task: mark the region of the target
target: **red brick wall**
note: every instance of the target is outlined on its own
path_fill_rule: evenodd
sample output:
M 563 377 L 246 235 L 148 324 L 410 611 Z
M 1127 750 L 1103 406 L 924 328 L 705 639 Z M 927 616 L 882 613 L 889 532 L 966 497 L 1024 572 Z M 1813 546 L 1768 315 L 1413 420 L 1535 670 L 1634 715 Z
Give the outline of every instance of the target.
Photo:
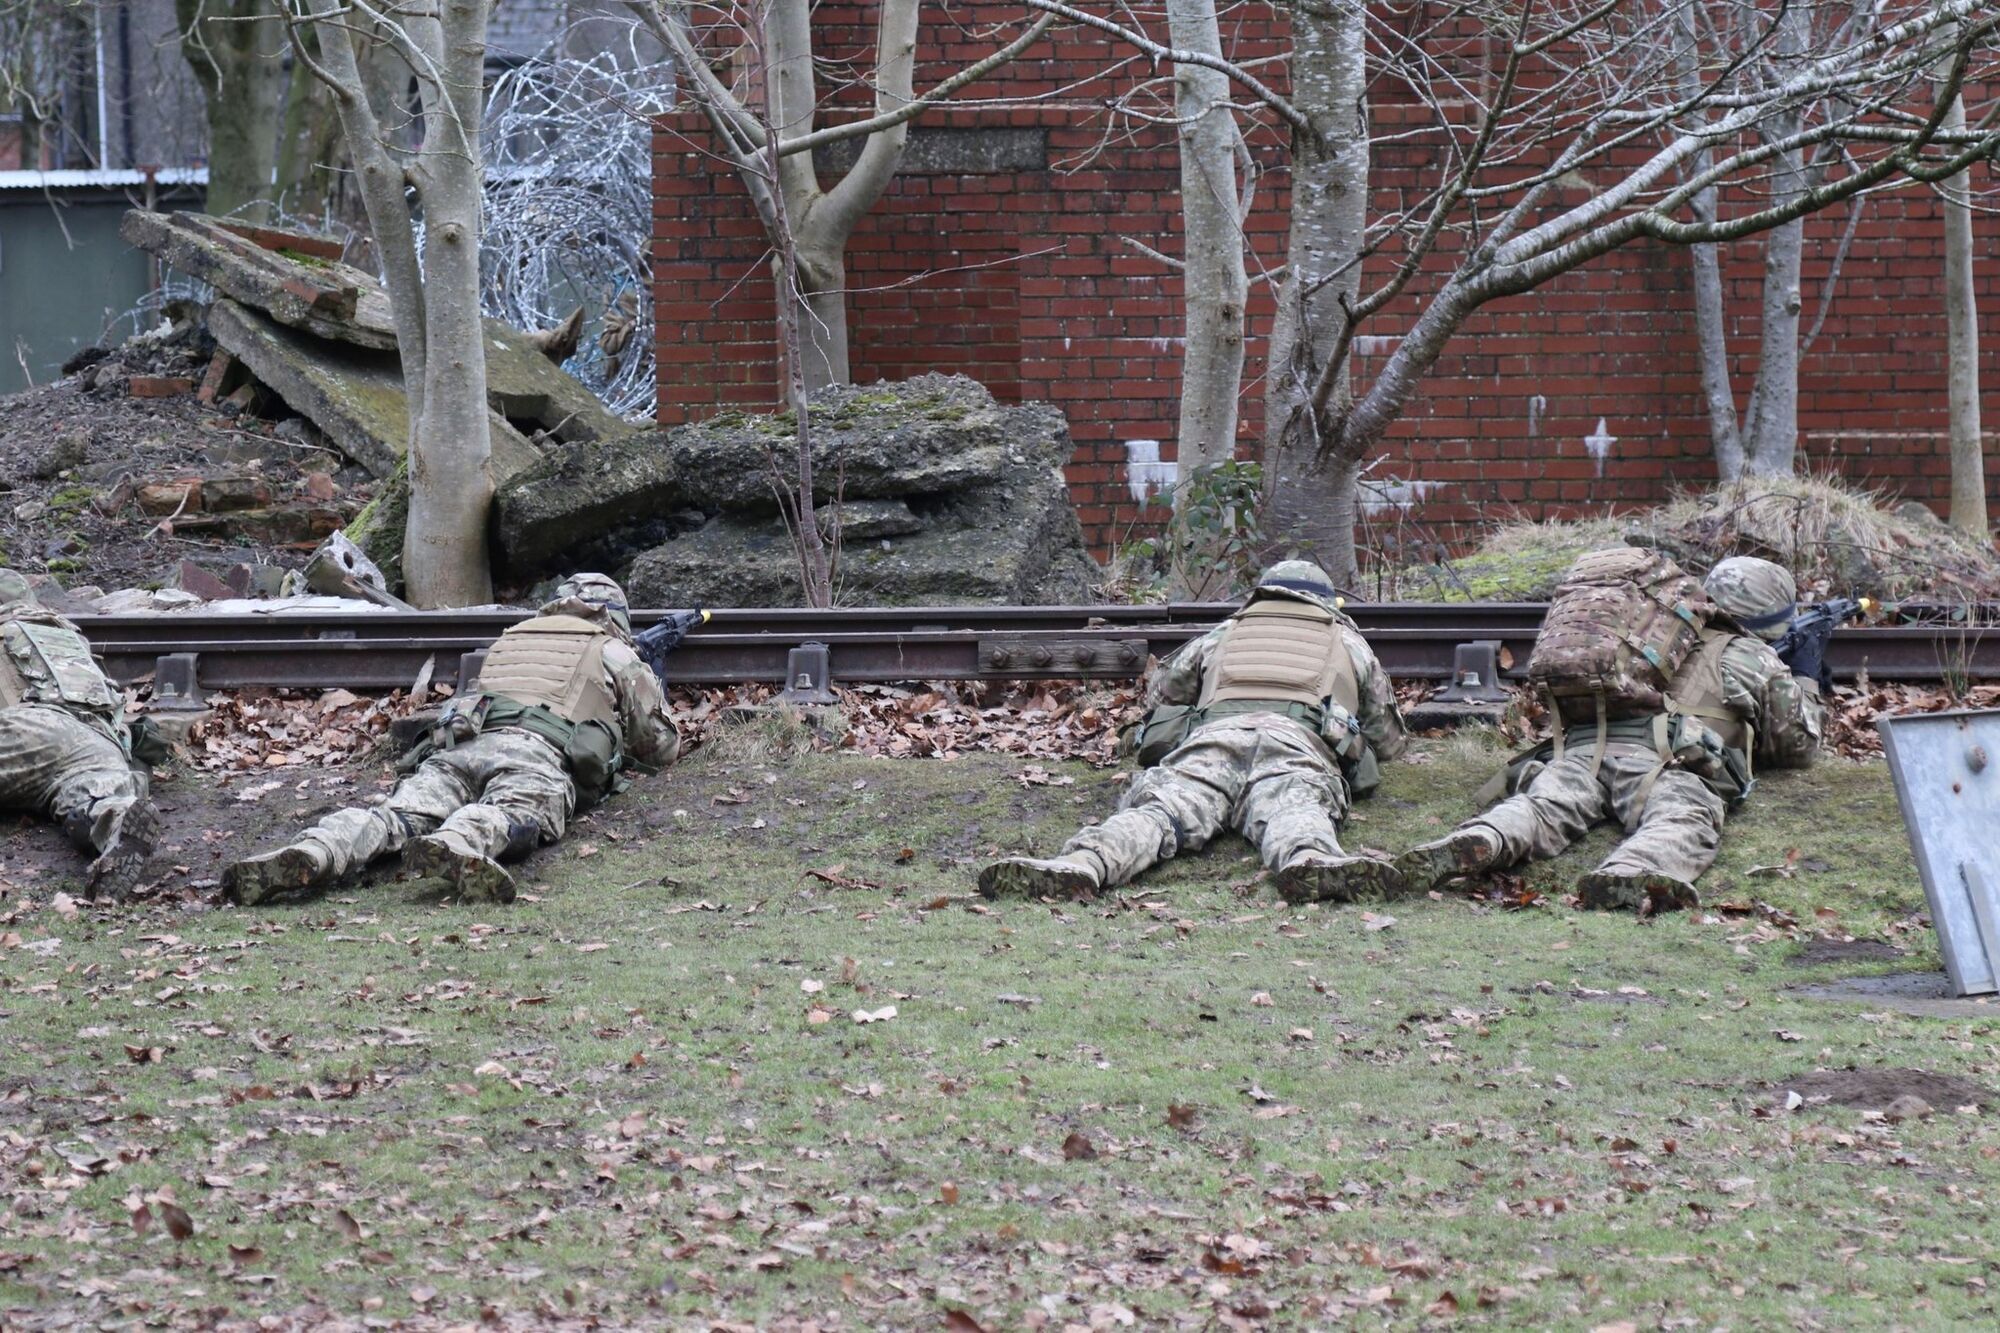
M 1046 131 L 1050 169 L 996 174 L 903 173 L 861 226 L 848 252 L 852 373 L 860 383 L 940 369 L 978 377 L 1004 400 L 1051 400 L 1067 412 L 1078 448 L 1068 472 L 1086 533 L 1101 552 L 1145 526 L 1128 467 L 1131 441 L 1156 441 L 1170 460 L 1176 415 L 1180 281 L 1120 238 L 1130 236 L 1168 254 L 1178 254 L 1178 165 L 1170 129 L 1106 120 L 1104 101 L 1154 73 L 1104 36 L 1069 30 L 960 96 L 1061 99 L 1036 107 L 931 115 L 920 126 L 965 129 L 997 126 Z M 1527 295 L 1491 305 L 1467 323 L 1393 433 L 1377 475 L 1429 483 L 1412 525 L 1378 517 L 1367 537 L 1376 547 L 1427 535 L 1462 536 L 1482 522 L 1662 499 L 1674 486 L 1712 479 L 1683 250 L 1641 242 Z M 1946 499 L 1939 213 L 1930 194 L 1908 191 L 1869 199 L 1825 322 L 1802 367 L 1801 424 L 1804 462 L 1940 504 Z M 772 291 L 763 235 L 740 184 L 710 153 L 706 124 L 692 113 L 662 120 L 655 139 L 655 257 L 661 421 L 695 419 L 724 404 L 767 404 L 777 393 Z M 925 7 L 917 86 L 927 86 L 996 44 L 968 34 L 1015 19 L 1016 7 L 960 0 Z M 1282 141 L 1267 129 L 1252 138 L 1263 172 L 1250 225 L 1255 271 L 1283 263 L 1287 199 Z M 1753 241 L 1731 247 L 1724 274 L 1740 393 L 1755 371 L 1762 248 Z M 1268 285 L 1253 286 L 1242 436 L 1247 448 L 1261 429 L 1262 357 L 1271 304 Z M 1835 241 L 1847 220 L 1845 207 L 1809 222 L 1804 294 L 1806 324 L 1815 319 Z M 1380 153 L 1371 185 L 1385 210 L 1428 187 L 1421 153 Z M 1224 40 L 1240 60 L 1283 51 L 1283 25 L 1258 9 L 1233 9 Z M 1366 385 L 1421 289 L 1366 329 L 1356 379 Z M 834 0 L 816 10 L 823 54 L 868 60 L 868 29 L 830 26 Z M 1417 113 L 1378 88 L 1377 127 Z M 1983 309 L 2000 309 L 2000 280 L 1990 262 L 1981 271 Z M 1584 443 L 1602 420 L 1613 442 L 1600 466 Z M 1987 338 L 1987 376 L 2000 375 L 2000 338 Z

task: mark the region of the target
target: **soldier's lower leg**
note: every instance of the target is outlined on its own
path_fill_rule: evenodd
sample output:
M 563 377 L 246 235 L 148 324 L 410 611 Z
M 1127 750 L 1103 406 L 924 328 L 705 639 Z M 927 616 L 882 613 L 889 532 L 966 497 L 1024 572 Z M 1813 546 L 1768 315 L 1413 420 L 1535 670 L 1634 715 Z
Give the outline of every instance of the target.
M 1657 910 L 1694 907 L 1699 901 L 1694 882 L 1714 862 L 1727 809 L 1722 799 L 1691 773 L 1675 770 L 1660 773 L 1653 782 L 1634 829 L 1578 886 L 1585 907 Z M 1629 799 L 1637 803 L 1637 783 Z
M 160 827 L 157 812 L 145 796 L 145 782 L 114 751 L 100 764 L 68 773 L 59 782 L 51 798 L 51 811 L 75 846 L 94 857 L 85 875 L 89 896 L 124 899 L 138 883 L 156 845 Z
M 1560 854 L 1612 812 L 1599 773 L 1594 773 L 1590 752 L 1574 747 L 1561 759 L 1546 765 L 1524 790 L 1492 807 L 1475 821 L 1482 831 L 1490 831 L 1497 842 L 1491 865 L 1504 867 L 1526 860 L 1549 858 Z
M 333 881 L 403 847 L 428 822 L 397 810 L 386 803 L 343 809 L 326 816 L 289 845 L 233 863 L 224 873 L 224 896 L 245 906 L 263 902 L 283 892 L 301 890 Z
M 560 839 L 574 807 L 574 788 L 565 770 L 507 761 L 489 776 L 477 802 L 461 807 L 444 820 L 435 833 L 412 844 L 405 856 L 405 865 L 417 873 L 448 878 L 465 900 L 509 902 L 515 897 L 515 883 L 499 862 L 524 857 L 539 844 Z
M 1427 892 L 1460 877 L 1483 873 L 1497 863 L 1502 845 L 1500 834 L 1479 820 L 1472 820 L 1460 825 L 1444 837 L 1412 847 L 1396 858 L 1394 864 L 1395 872 L 1411 892 Z

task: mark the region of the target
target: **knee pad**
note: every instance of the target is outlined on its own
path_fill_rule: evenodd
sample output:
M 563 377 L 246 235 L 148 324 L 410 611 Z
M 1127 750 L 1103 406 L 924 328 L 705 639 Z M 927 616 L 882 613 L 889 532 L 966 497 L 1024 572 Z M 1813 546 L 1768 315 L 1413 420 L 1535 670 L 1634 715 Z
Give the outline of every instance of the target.
M 541 843 L 541 829 L 538 821 L 531 819 L 510 819 L 506 830 L 506 841 L 498 859 L 504 862 L 514 861 L 524 858 L 536 849 Z
M 69 813 L 61 822 L 61 827 L 64 834 L 75 846 L 94 846 L 94 836 L 97 820 L 93 809 L 86 808 Z

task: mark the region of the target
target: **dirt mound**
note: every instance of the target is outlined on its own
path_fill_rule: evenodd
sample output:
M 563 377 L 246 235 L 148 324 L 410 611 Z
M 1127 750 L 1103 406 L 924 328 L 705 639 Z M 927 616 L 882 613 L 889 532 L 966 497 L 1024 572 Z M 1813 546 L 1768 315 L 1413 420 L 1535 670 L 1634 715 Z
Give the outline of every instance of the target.
M 1879 940 L 1818 938 L 1806 944 L 1787 960 L 1793 966 L 1805 967 L 1839 963 L 1895 961 L 1906 957 L 1906 951 Z
M 1960 1077 L 1904 1068 L 1869 1067 L 1805 1072 L 1777 1082 L 1772 1086 L 1781 1099 L 1785 1093 L 1795 1092 L 1809 1105 L 1828 1104 L 1865 1110 L 1885 1110 L 1900 1097 L 1918 1098 L 1944 1114 L 1964 1105 L 1976 1105 L 1986 1110 L 1995 1104 L 1991 1090 Z
M 372 478 L 350 466 L 301 420 L 266 420 L 233 404 L 205 404 L 194 391 L 214 350 L 194 328 L 182 324 L 165 333 L 135 338 L 57 381 L 0 398 L 0 562 L 28 574 L 51 574 L 67 587 L 122 588 L 170 583 L 183 559 L 220 567 L 246 562 L 295 567 L 303 563 L 320 537 L 340 524 L 373 490 Z
M 1438 564 L 1407 567 L 1395 573 L 1396 594 L 1405 598 L 1490 601 L 1546 600 L 1578 554 L 1620 543 L 1659 547 L 1698 574 L 1730 555 L 1751 555 L 1773 560 L 1795 571 L 1803 597 L 1861 595 L 1888 602 L 1917 598 L 1959 602 L 2000 598 L 2000 561 L 1991 544 L 1952 529 L 1920 503 L 1902 502 L 1836 481 L 1807 478 L 1757 478 L 1684 495 L 1659 508 L 1616 518 L 1510 523 L 1495 529 L 1473 553 Z

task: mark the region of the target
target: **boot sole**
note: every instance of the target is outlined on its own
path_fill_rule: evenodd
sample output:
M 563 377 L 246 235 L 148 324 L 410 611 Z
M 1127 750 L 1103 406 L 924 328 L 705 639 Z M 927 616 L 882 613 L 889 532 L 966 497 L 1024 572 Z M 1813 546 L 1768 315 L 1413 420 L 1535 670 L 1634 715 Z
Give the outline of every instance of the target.
M 1099 887 L 1095 879 L 1085 871 L 1053 869 L 1010 862 L 999 862 L 985 867 L 979 873 L 977 881 L 980 893 L 987 898 L 1011 897 L 1061 896 L 1073 898 L 1094 897 Z
M 245 906 L 255 906 L 282 892 L 310 887 L 318 878 L 318 866 L 303 849 L 286 848 L 267 856 L 235 863 L 225 870 L 223 878 L 224 899 Z
M 1699 895 L 1691 886 L 1666 875 L 1643 875 L 1627 876 L 1591 874 L 1584 877 L 1578 885 L 1580 899 L 1586 908 L 1598 910 L 1644 910 L 1653 913 L 1664 911 L 1693 909 L 1699 905 Z
M 405 869 L 420 878 L 440 878 L 452 883 L 460 899 L 467 902 L 511 903 L 516 898 L 516 886 L 511 876 L 497 864 L 482 858 L 461 856 L 445 844 L 426 838 L 408 844 L 403 861 Z
M 111 844 L 91 865 L 86 875 L 91 899 L 107 897 L 114 901 L 125 900 L 140 880 L 157 844 L 160 828 L 158 812 L 149 802 L 141 800 L 126 809 Z
M 1441 888 L 1452 880 L 1480 873 L 1491 866 L 1491 860 L 1479 850 L 1486 846 L 1483 839 L 1455 837 L 1437 846 L 1413 849 L 1396 858 L 1393 864 L 1397 874 L 1411 891 L 1426 892 Z
M 1408 884 L 1392 863 L 1365 858 L 1333 865 L 1307 865 L 1276 872 L 1275 883 L 1280 896 L 1289 903 L 1299 904 L 1315 902 L 1358 903 L 1381 902 L 1407 895 Z

